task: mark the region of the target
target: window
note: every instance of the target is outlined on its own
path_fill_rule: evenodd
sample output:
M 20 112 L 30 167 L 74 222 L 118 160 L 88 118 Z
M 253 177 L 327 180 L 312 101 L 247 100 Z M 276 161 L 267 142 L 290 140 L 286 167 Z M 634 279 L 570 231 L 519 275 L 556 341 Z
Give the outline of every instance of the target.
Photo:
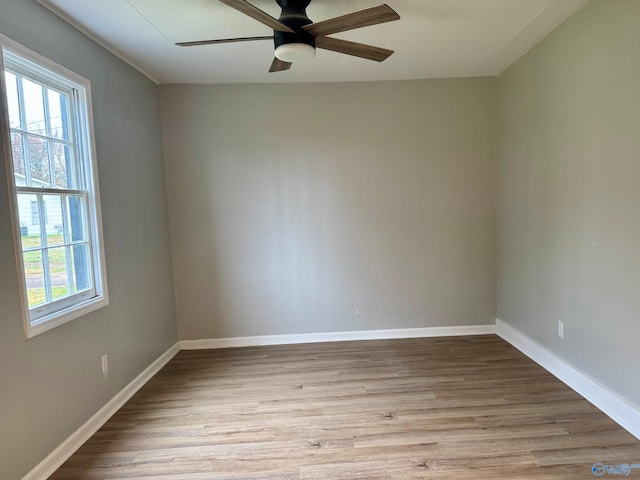
M 31 224 L 34 225 L 39 225 L 40 220 L 39 215 L 38 201 L 32 201 L 31 204 Z
M 30 337 L 104 306 L 107 302 L 103 260 L 100 219 L 90 111 L 89 82 L 0 35 L 2 47 L 2 134 L 5 139 L 12 199 L 18 259 L 21 275 L 26 336 Z

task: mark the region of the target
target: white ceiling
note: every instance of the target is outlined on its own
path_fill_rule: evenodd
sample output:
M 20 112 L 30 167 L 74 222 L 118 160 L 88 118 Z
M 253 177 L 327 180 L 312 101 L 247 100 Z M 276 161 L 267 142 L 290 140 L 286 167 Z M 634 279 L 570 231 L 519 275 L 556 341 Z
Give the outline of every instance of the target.
M 307 82 L 389 80 L 498 75 L 558 25 L 584 5 L 587 0 L 385 0 L 400 15 L 402 20 L 334 35 L 336 37 L 396 50 L 383 64 L 319 49 L 315 59 L 294 65 L 290 71 L 269 74 L 268 69 L 273 58 L 273 43 L 264 41 L 183 48 L 175 46 L 175 42 L 207 39 L 271 35 L 269 28 L 215 0 L 38 0 L 158 83 L 208 83 Z M 319 21 L 381 4 L 381 0 L 313 0 L 307 11 L 312 20 Z M 251 3 L 277 18 L 281 12 L 274 0 L 253 0 Z

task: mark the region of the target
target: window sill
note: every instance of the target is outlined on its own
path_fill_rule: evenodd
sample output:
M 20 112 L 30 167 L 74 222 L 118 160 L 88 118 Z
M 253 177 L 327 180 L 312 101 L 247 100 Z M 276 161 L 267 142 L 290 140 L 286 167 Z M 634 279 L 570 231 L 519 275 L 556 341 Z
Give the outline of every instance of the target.
M 80 303 L 38 319 L 36 323 L 27 325 L 25 334 L 27 339 L 31 339 L 38 335 L 64 324 L 109 305 L 108 299 L 104 295 L 94 297 L 84 302 Z

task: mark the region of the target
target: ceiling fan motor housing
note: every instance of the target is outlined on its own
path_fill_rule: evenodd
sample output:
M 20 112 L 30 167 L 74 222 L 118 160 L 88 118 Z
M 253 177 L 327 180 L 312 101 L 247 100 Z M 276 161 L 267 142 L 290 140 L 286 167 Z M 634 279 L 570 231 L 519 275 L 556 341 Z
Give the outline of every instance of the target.
M 308 45 L 314 48 L 316 47 L 315 37 L 301 27 L 313 23 L 308 17 L 305 10 L 312 0 L 275 0 L 282 9 L 281 15 L 277 20 L 291 29 L 295 32 L 286 32 L 274 31 L 274 41 L 276 49 L 280 46 L 295 43 L 299 43 Z

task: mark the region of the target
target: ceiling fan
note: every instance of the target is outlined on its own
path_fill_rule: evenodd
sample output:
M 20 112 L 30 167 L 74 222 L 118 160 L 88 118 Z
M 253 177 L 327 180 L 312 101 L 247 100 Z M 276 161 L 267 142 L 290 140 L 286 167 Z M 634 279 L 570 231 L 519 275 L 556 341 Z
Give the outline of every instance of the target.
M 316 48 L 319 48 L 375 61 L 382 62 L 395 52 L 391 50 L 330 37 L 328 35 L 373 25 L 399 20 L 400 16 L 391 8 L 385 4 L 315 23 L 308 18 L 306 10 L 312 0 L 275 0 L 282 10 L 280 17 L 276 19 L 245 0 L 219 0 L 224 4 L 272 28 L 275 33 L 271 36 L 245 37 L 225 39 L 182 42 L 175 44 L 182 47 L 263 40 L 273 40 L 275 45 L 275 57 L 268 72 L 277 72 L 290 69 L 294 62 L 314 58 Z

